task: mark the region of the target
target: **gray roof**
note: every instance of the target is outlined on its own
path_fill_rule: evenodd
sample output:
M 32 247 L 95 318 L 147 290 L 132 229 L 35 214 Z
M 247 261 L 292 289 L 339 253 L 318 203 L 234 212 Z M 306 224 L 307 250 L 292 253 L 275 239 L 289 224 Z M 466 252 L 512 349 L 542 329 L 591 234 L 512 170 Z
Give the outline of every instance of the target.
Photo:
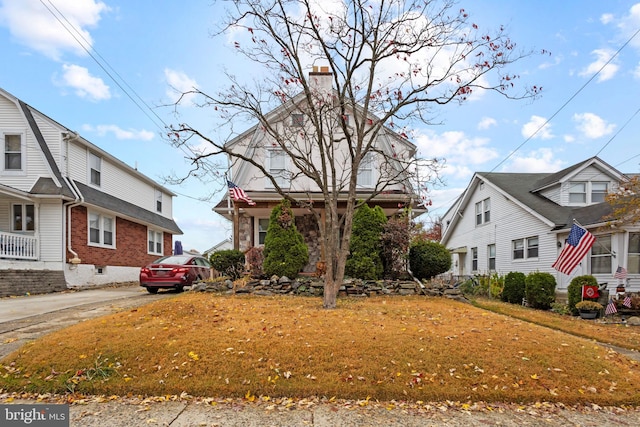
M 138 221 L 154 225 L 175 234 L 184 234 L 174 220 L 168 218 L 125 201 L 96 189 L 74 180 L 74 183 L 83 197 L 86 203 L 115 212 Z
M 541 173 L 478 173 L 479 177 L 483 178 L 495 185 L 514 199 L 555 224 L 555 229 L 568 228 L 575 220 L 584 225 L 590 225 L 602 222 L 602 217 L 611 213 L 611 207 L 606 202 L 582 207 L 561 206 L 533 191 L 540 188 L 543 181 L 545 187 L 585 163 L 582 162 L 558 173 L 549 174 Z

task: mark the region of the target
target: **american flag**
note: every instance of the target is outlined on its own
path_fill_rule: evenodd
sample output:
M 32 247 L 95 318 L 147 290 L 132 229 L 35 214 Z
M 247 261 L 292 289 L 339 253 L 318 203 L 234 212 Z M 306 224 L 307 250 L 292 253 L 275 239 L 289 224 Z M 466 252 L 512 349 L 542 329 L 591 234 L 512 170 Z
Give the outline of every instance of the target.
M 628 308 L 631 308 L 632 306 L 632 304 L 630 296 L 626 295 L 623 301 L 623 305 Z
M 551 267 L 555 268 L 558 271 L 567 275 L 569 275 L 584 258 L 595 242 L 595 237 L 585 229 L 573 223 L 567 241 L 558 258 Z
M 624 267 L 620 266 L 619 265 L 615 273 L 614 274 L 614 278 L 619 279 L 626 279 L 627 277 L 627 271 Z
M 228 188 L 231 195 L 234 201 L 244 201 L 250 205 L 255 205 L 256 203 L 252 199 L 248 197 L 244 190 L 232 182 L 227 179 Z
M 610 299 L 609 302 L 606 307 L 605 311 L 605 315 L 609 315 L 617 313 L 617 309 L 613 300 L 614 299 Z

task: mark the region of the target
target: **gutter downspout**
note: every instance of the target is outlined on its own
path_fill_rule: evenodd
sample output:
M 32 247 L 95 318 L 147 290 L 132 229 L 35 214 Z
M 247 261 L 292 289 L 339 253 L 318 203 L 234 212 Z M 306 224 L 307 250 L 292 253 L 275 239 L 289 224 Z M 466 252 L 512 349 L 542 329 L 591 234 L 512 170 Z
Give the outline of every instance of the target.
M 68 261 L 74 266 L 81 263 L 81 260 L 76 252 L 72 249 L 71 226 L 71 209 L 84 203 L 84 199 L 81 193 L 72 181 L 72 180 L 67 177 L 69 169 L 69 150 L 68 145 L 69 141 L 73 140 L 78 138 L 78 134 L 74 132 L 71 136 L 67 133 L 63 138 L 66 143 L 66 174 L 62 175 L 63 178 L 69 186 L 74 194 L 75 200 L 67 205 L 67 225 L 66 229 L 67 233 L 67 250 L 74 256 Z

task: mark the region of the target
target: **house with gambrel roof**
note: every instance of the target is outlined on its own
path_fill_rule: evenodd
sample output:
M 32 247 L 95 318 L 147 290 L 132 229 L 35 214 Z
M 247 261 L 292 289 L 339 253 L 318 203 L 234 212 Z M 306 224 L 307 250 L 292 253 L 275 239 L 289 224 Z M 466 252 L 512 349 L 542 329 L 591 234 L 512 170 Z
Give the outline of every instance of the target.
M 572 278 L 578 275 L 593 274 L 599 282 L 616 286 L 619 280 L 612 277 L 619 265 L 629 271 L 625 283 L 630 291 L 640 291 L 640 225 L 636 224 L 611 226 L 604 217 L 612 211 L 605 201 L 606 194 L 616 189 L 625 175 L 599 158 L 593 157 L 555 173 L 516 173 L 478 172 L 474 174 L 467 188 L 443 217 L 442 243 L 452 252 L 452 274 L 459 276 L 497 273 L 503 275 L 513 271 L 528 273 L 538 271 L 552 273 L 556 278 L 559 293 L 565 291 Z M 578 223 L 595 235 L 596 241 L 590 252 L 570 275 L 564 275 L 551 267 L 563 247 L 573 222 Z
M 183 234 L 172 217 L 174 193 L 9 93 L 0 89 L 0 270 L 0 296 L 61 290 L 69 287 L 84 287 L 116 282 L 137 281 L 140 267 L 163 255 L 171 255 L 173 234 Z

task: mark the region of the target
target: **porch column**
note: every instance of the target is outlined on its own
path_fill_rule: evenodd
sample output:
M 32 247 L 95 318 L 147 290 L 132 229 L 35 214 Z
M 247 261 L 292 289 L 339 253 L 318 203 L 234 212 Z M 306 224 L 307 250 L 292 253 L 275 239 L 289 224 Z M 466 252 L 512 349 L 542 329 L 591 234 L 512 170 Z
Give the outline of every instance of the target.
M 239 251 L 239 209 L 238 205 L 234 202 L 233 224 L 233 241 L 234 249 Z

